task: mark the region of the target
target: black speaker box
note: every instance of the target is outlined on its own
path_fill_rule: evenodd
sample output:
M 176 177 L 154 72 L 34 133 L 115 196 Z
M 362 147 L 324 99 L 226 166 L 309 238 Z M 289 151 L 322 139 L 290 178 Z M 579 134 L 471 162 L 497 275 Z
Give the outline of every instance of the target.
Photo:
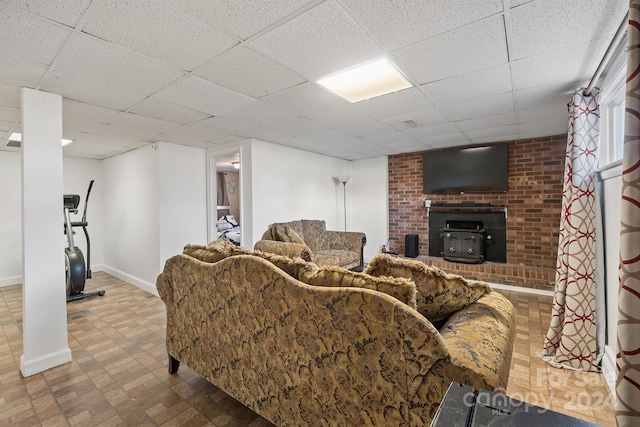
M 405 257 L 416 258 L 419 254 L 419 244 L 418 235 L 414 234 L 406 234 L 405 237 Z

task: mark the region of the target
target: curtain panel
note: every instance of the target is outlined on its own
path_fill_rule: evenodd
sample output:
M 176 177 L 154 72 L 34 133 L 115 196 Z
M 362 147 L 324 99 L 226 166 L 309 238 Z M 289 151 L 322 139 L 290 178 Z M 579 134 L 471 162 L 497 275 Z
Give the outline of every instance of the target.
M 625 106 L 625 137 L 623 150 L 620 243 L 619 285 L 618 292 L 617 352 L 616 361 L 618 372 L 616 383 L 616 422 L 618 427 L 640 426 L 640 49 L 640 0 L 630 0 L 627 48 L 627 76 Z
M 224 172 L 219 172 L 216 174 L 217 192 L 217 206 L 229 206 L 229 199 L 227 187 L 226 176 Z
M 544 344 L 542 358 L 553 366 L 589 371 L 598 371 L 601 357 L 596 340 L 595 237 L 595 173 L 597 166 L 597 154 L 599 143 L 599 89 L 594 89 L 589 96 L 584 96 L 584 88 L 573 93 L 572 101 L 569 105 L 569 127 L 563 188 L 562 212 L 559 233 L 559 239 L 554 296 L 551 323 Z

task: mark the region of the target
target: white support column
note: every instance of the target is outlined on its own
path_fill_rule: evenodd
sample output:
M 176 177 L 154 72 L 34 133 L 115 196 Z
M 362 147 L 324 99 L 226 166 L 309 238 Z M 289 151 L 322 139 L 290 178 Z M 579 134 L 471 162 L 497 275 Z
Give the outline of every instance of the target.
M 68 345 L 66 297 L 63 222 L 62 127 L 62 96 L 24 88 L 22 92 L 22 121 L 23 127 L 22 150 L 22 202 L 23 266 L 23 352 L 20 361 L 20 370 L 25 377 L 71 361 L 71 352 Z

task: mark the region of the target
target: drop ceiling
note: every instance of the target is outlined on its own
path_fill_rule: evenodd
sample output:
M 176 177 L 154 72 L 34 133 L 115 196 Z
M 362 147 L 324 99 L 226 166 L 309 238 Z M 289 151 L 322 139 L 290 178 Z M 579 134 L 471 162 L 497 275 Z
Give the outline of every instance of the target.
M 349 160 L 448 147 L 553 135 L 567 132 L 567 103 L 572 91 L 587 85 L 628 8 L 628 0 L 416 0 L 412 1 L 388 0 L 163 0 L 0 0 L 0 150 L 19 151 L 6 145 L 11 132 L 21 132 L 20 87 L 27 87 L 63 95 L 63 137 L 75 141 L 62 149 L 67 156 L 103 159 L 158 141 L 209 148 L 253 138 Z M 414 87 L 352 104 L 315 83 L 325 76 L 384 56 L 394 63 Z

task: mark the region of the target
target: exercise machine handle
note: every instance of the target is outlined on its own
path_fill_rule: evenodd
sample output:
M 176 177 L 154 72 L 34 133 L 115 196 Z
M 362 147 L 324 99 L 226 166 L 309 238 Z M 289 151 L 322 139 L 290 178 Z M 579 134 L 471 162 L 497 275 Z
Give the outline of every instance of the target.
M 86 227 L 87 225 L 86 216 L 88 203 L 90 192 L 91 194 L 92 187 L 94 183 L 94 180 L 91 180 L 89 185 L 85 199 L 85 203 L 83 213 L 82 219 L 82 223 L 78 224 L 79 225 Z

